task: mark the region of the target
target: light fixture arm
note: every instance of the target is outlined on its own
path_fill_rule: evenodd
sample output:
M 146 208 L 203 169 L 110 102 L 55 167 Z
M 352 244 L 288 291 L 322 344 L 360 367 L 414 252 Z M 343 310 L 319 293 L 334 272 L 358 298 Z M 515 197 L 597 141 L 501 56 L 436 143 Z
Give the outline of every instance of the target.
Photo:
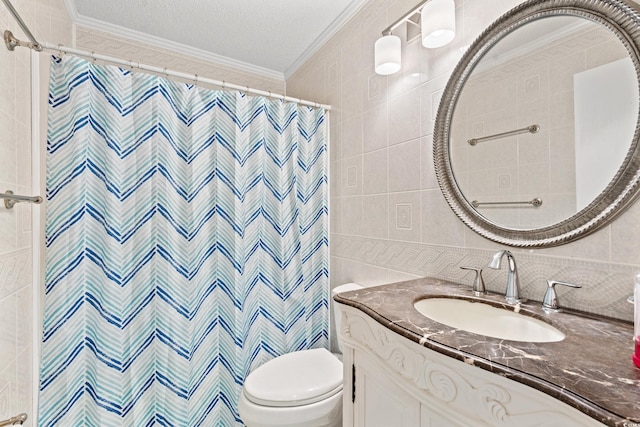
M 392 34 L 393 30 L 394 30 L 402 24 L 407 21 L 414 15 L 420 12 L 421 8 L 430 0 L 423 0 L 414 7 L 408 12 L 389 26 L 382 31 L 382 35 L 384 36 Z

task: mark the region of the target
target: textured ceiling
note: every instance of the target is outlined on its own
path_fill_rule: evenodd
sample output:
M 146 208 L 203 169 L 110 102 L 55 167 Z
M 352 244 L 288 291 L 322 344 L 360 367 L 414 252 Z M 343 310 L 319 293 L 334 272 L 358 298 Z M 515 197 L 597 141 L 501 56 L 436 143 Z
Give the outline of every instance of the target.
M 83 18 L 114 26 L 112 30 L 118 32 L 118 27 L 139 32 L 162 39 L 189 46 L 237 61 L 281 73 L 290 72 L 292 67 L 330 31 L 337 30 L 336 25 L 354 12 L 365 0 L 107 0 L 71 0 L 81 24 Z

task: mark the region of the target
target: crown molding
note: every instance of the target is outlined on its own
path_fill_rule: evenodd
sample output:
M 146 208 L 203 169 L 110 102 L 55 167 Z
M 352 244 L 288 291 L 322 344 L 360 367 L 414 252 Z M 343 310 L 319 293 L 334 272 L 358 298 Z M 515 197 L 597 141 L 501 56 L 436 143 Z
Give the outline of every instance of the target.
M 212 63 L 278 81 L 284 81 L 284 74 L 280 72 L 220 55 L 201 49 L 168 40 L 124 27 L 81 15 L 77 11 L 73 5 L 73 0 L 64 0 L 68 8 L 70 4 L 75 12 L 75 18 L 72 18 L 76 24 L 90 29 L 97 30 L 109 33 L 155 47 L 169 50 L 212 62 Z M 74 13 L 70 10 L 70 16 Z
M 369 0 L 353 0 L 345 10 L 337 17 L 333 21 L 303 52 L 284 72 L 284 79 L 286 80 L 290 77 L 301 67 L 348 22 L 363 6 Z
M 192 56 L 209 61 L 215 64 L 235 69 L 278 81 L 285 81 L 290 77 L 305 63 L 359 11 L 368 0 L 353 0 L 349 5 L 303 52 L 284 72 L 277 71 L 220 55 L 201 49 L 175 42 L 93 18 L 81 15 L 76 8 L 74 0 L 64 0 L 67 11 L 74 24 L 112 34 L 156 47 L 165 49 Z
M 72 22 L 76 23 L 80 15 L 79 14 L 75 5 L 75 4 L 74 0 L 64 0 L 64 3 L 67 10 L 67 12 L 72 21 Z

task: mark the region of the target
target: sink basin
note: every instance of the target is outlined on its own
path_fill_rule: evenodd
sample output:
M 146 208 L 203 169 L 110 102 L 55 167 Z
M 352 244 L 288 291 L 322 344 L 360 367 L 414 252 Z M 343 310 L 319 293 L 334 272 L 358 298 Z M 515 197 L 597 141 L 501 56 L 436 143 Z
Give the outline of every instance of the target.
M 428 318 L 456 329 L 463 330 L 477 334 L 501 339 L 528 342 L 554 342 L 561 341 L 565 338 L 565 334 L 549 324 L 535 318 L 480 302 L 474 302 L 462 299 L 444 298 L 428 298 L 417 301 L 414 305 L 417 311 Z

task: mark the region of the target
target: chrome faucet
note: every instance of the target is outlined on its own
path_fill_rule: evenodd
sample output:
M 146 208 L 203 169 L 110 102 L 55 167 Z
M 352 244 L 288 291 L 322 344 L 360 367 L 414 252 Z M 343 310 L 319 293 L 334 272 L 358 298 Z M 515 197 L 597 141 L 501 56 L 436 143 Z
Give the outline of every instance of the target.
M 555 312 L 559 311 L 559 307 L 556 294 L 555 285 L 561 285 L 574 288 L 580 288 L 583 286 L 560 281 L 552 280 L 547 280 L 547 288 L 543 298 L 542 309 L 548 313 Z
M 502 250 L 495 253 L 487 267 L 494 269 L 500 269 L 502 257 L 506 255 L 508 262 L 508 268 L 507 283 L 505 297 L 506 302 L 510 304 L 515 304 L 520 302 L 519 289 L 519 281 L 515 259 L 512 253 L 507 250 Z

